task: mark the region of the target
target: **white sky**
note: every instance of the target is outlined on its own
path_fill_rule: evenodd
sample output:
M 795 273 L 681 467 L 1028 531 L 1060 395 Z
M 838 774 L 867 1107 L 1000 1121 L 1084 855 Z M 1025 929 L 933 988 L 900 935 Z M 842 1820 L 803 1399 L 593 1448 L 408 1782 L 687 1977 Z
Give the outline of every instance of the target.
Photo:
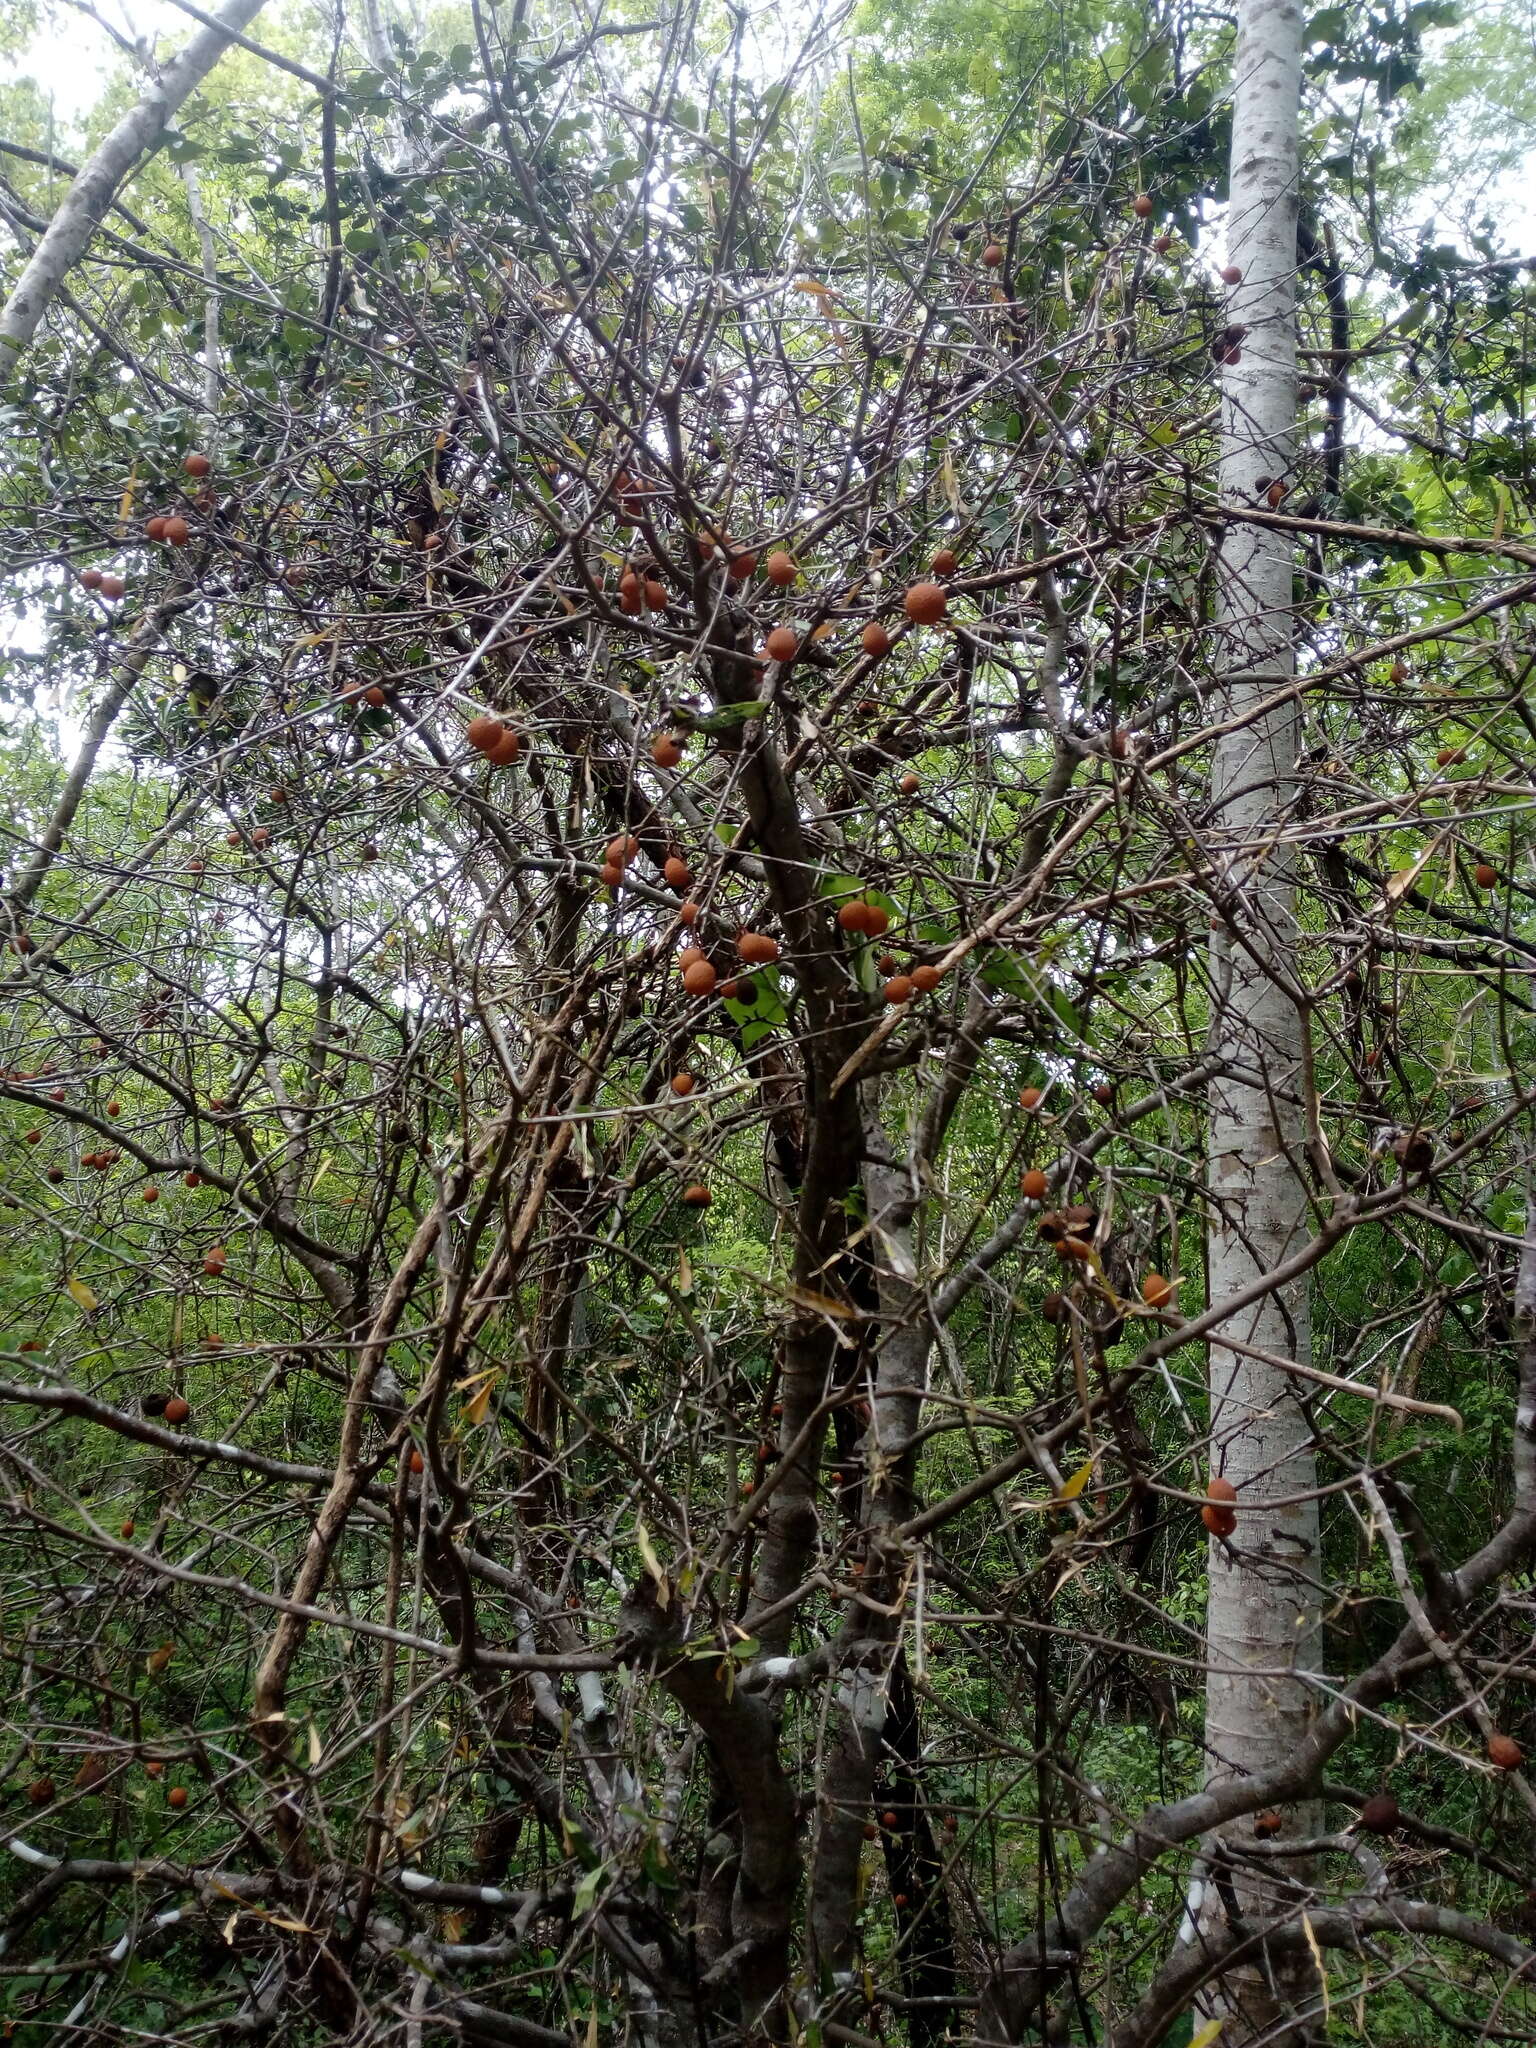
M 19 59 L 18 72 L 32 77 L 52 99 L 60 126 L 70 126 L 91 110 L 120 56 L 106 28 L 83 14 L 73 13 L 40 32 Z M 148 37 L 162 54 L 179 47 L 198 24 L 167 0 L 98 0 L 96 14 L 130 40 Z M 1521 168 L 1491 183 L 1485 196 L 1510 251 L 1536 258 L 1536 160 L 1533 156 Z M 260 19 L 250 32 L 260 37 Z
M 106 28 L 81 15 L 71 15 L 66 28 L 57 23 L 38 34 L 19 60 L 18 71 L 33 78 L 52 99 L 60 127 L 69 127 L 90 112 L 120 56 Z M 1536 257 L 1536 160 L 1534 156 L 1517 170 L 1491 183 L 1483 197 L 1500 226 L 1502 240 L 1511 252 Z M 99 0 L 97 14 L 131 40 L 148 37 L 162 54 L 179 47 L 197 24 L 167 0 Z M 259 36 L 259 20 L 252 32 Z

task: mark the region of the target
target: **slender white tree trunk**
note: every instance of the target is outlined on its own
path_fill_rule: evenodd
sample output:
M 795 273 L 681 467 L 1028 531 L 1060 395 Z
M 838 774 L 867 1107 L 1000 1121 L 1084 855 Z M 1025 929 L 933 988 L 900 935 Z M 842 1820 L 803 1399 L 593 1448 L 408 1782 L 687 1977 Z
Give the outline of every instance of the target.
M 1290 860 L 1275 844 L 1294 784 L 1301 723 L 1293 705 L 1263 711 L 1217 744 L 1211 773 L 1215 857 L 1234 928 L 1213 936 L 1214 1036 L 1224 1064 L 1210 1090 L 1210 1284 L 1213 1303 L 1237 1292 L 1293 1254 L 1309 1232 L 1301 1156 L 1302 1017 L 1288 989 L 1296 970 L 1295 882 Z M 1207 1769 L 1210 1780 L 1267 1771 L 1292 1754 L 1314 1704 L 1302 1671 L 1316 1668 L 1318 1518 L 1315 1504 L 1264 1505 L 1312 1489 L 1316 1466 L 1296 1383 L 1277 1360 L 1308 1360 L 1310 1341 L 1305 1284 L 1271 1294 L 1221 1325 L 1209 1343 L 1213 1467 L 1239 1488 L 1238 1525 L 1230 1546 L 1212 1538 L 1209 1559 Z M 1299 112 L 1304 11 L 1295 0 L 1239 0 L 1228 259 L 1243 275 L 1227 293 L 1239 360 L 1225 364 L 1221 496 L 1230 509 L 1262 503 L 1272 482 L 1291 480 L 1297 405 L 1295 309 Z M 1234 522 L 1224 533 L 1220 559 L 1218 651 L 1226 717 L 1242 716 L 1282 689 L 1294 670 L 1293 547 L 1286 535 Z M 1228 2044 L 1264 2032 L 1270 2042 L 1297 2044 L 1314 2030 L 1283 2018 L 1317 2002 L 1315 1970 L 1302 1958 L 1238 1972 L 1222 1987 Z M 1211 1870 L 1199 1907 L 1206 1925 L 1226 1912 L 1223 1895 L 1249 1919 L 1287 1911 L 1295 1865 L 1270 1861 L 1271 1879 Z M 1306 1831 L 1310 1818 L 1295 1809 L 1282 1816 L 1286 1834 Z
M 0 372 L 5 372 L 31 341 L 66 272 L 78 261 L 127 176 L 143 156 L 156 147 L 167 124 L 222 56 L 234 35 L 242 32 L 261 10 L 266 0 L 228 0 L 216 15 L 217 25 L 200 28 L 81 167 L 0 314 Z

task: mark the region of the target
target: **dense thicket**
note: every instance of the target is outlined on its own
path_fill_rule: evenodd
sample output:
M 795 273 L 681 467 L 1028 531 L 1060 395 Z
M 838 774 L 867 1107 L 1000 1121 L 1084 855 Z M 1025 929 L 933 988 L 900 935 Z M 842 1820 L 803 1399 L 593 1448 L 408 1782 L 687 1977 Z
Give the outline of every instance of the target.
M 1527 425 L 1529 271 L 1497 250 L 1414 237 L 1386 155 L 1447 9 L 1310 21 L 1294 275 L 1301 386 L 1293 458 L 1218 489 L 1274 321 L 1227 239 L 1232 38 L 1208 13 L 870 17 L 845 73 L 841 21 L 610 13 L 503 6 L 405 27 L 316 9 L 257 17 L 141 163 L 6 374 L 6 915 L 0 1060 L 0 1329 L 4 1358 L 0 2008 L 21 2039 L 978 2042 L 1260 2040 L 1532 2039 L 1531 1553 L 1536 1542 L 1536 1238 L 1530 1237 L 1534 477 Z M 1207 1588 L 1282 1588 L 1321 1628 L 1272 1679 L 1300 1716 L 1280 1759 L 1250 1684 L 1251 1754 L 1207 1738 Z M 1274 1102 L 1274 1152 L 1302 1221 L 1246 1294 L 1211 1287 L 1249 1213 L 1206 1141 L 1235 1095 Z M 1232 548 L 1287 536 L 1294 676 L 1235 697 Z M 12 90 L 0 166 L 9 292 L 74 174 L 25 88 Z M 1256 1357 L 1278 1376 L 1270 1412 L 1213 1415 L 1208 1359 Z M 1233 1982 L 1283 1985 L 1288 2014 L 1260 2025 Z M 1302 1050 L 1271 1060 L 1255 989 Z

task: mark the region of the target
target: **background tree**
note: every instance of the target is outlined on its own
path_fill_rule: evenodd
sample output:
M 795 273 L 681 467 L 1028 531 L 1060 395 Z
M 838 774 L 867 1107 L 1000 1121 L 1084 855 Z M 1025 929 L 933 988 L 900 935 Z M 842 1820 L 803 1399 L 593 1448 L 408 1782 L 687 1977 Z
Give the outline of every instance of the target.
M 905 87 L 931 24 L 880 27 L 845 79 L 830 16 L 784 59 L 739 14 L 443 14 L 420 39 L 371 20 L 264 12 L 124 188 L 11 374 L 4 552 L 19 628 L 8 658 L 4 1285 L 6 2017 L 119 2037 L 718 2041 L 1187 2041 L 1214 2008 L 1229 2039 L 1263 2036 L 1272 1986 L 1304 2035 L 1343 2011 L 1390 2040 L 1531 2035 L 1528 1880 L 1535 1255 L 1526 1249 L 1531 527 L 1522 267 L 1491 252 L 1417 245 L 1392 187 L 1338 148 L 1340 128 L 1390 135 L 1424 24 L 1311 25 L 1296 215 L 1219 209 L 1244 60 L 1207 16 L 1015 22 L 926 108 Z M 1241 1748 L 1205 1703 L 1230 1669 L 1237 1592 L 1318 1608 L 1318 1646 L 1245 1680 Z M 5 150 L 9 291 L 71 172 L 22 99 Z M 1270 1117 L 1285 1157 L 1245 1134 L 1243 1172 L 1290 1207 L 1240 1232 L 1224 1123 Z M 1303 411 L 1246 405 L 1287 362 L 1294 300 Z M 1246 441 L 1295 434 L 1290 460 L 1245 481 Z M 1255 697 L 1233 647 L 1297 678 Z M 1319 1530 L 1302 1578 L 1275 1527 Z

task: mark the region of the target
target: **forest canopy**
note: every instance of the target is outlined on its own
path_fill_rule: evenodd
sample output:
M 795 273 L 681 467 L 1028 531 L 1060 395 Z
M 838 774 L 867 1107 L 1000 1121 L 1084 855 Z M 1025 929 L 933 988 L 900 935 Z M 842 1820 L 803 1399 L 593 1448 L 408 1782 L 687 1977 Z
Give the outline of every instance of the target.
M 1536 1214 L 1535 468 L 1529 401 L 1536 274 L 1516 196 L 1536 138 L 1529 19 L 1513 5 L 925 1 L 848 8 L 185 0 L 152 25 L 6 0 L 0 102 L 0 779 L 0 2028 L 20 2042 L 428 2043 L 1185 2048 L 1536 2041 Z M 45 80 L 78 38 L 111 59 L 88 110 L 60 120 Z

